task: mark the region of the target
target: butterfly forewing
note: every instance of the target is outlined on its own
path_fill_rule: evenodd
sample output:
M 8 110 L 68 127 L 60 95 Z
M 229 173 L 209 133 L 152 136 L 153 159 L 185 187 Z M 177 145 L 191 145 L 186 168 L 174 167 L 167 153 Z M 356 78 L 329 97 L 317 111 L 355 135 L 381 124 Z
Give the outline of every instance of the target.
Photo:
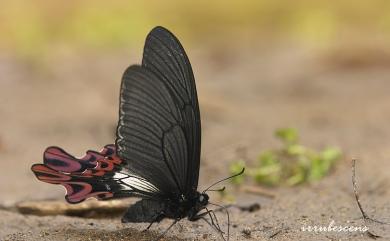
M 131 66 L 126 71 L 123 77 L 120 97 L 120 115 L 117 133 L 117 139 L 118 153 L 122 159 L 127 161 L 128 169 L 131 172 L 146 179 L 168 196 L 181 194 L 185 188 L 185 176 L 187 149 L 185 136 L 182 129 L 178 124 L 177 120 L 181 118 L 179 110 L 177 106 L 171 97 L 168 90 L 162 81 L 156 77 L 153 73 L 140 66 Z
M 154 73 L 157 77 L 163 81 L 176 105 L 178 106 L 180 117 L 177 121 L 178 125 L 182 128 L 185 136 L 187 148 L 187 160 L 181 160 L 186 169 L 184 174 L 186 177 L 186 191 L 191 192 L 197 189 L 199 170 L 199 164 L 201 145 L 201 125 L 198 101 L 196 87 L 193 72 L 188 58 L 182 46 L 177 38 L 170 32 L 166 29 L 161 27 L 155 27 L 147 37 L 145 44 L 143 57 L 142 66 Z

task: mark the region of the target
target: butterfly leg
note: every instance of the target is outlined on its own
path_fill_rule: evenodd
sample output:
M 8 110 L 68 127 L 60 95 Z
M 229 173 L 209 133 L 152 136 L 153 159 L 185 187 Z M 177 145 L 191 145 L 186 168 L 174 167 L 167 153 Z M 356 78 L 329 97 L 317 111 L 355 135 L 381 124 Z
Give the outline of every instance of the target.
M 165 236 L 166 233 L 181 219 L 175 219 L 173 223 L 160 235 L 158 237 L 155 241 L 158 241 Z
M 164 217 L 164 212 L 159 212 L 161 213 L 157 214 L 153 221 L 151 221 L 147 228 L 142 231 L 143 232 L 145 232 L 150 229 L 153 224 L 157 222 L 160 222 L 165 216 Z
M 192 217 L 188 220 L 192 221 L 196 221 L 200 219 L 202 219 L 218 232 L 221 236 L 223 240 L 226 240 L 223 235 L 224 233 L 221 229 L 217 220 L 216 220 L 217 224 L 215 224 L 213 216 L 211 214 L 212 212 L 216 219 L 216 215 L 215 214 L 213 211 L 206 208 L 206 211 L 202 213 L 198 214 L 193 217 Z M 210 219 L 211 219 L 211 223 L 204 217 L 207 215 L 209 215 Z
M 223 233 L 220 228 L 218 221 L 217 221 L 216 219 L 217 225 L 216 223 L 215 225 L 214 218 L 217 219 L 216 218 L 216 216 L 213 210 L 210 210 L 206 208 L 206 211 L 202 213 L 198 214 L 188 220 L 192 221 L 196 221 L 202 218 L 204 218 L 204 216 L 209 215 L 209 216 L 211 220 L 212 225 L 219 231 Z M 212 215 L 210 214 L 213 214 L 213 216 Z M 212 217 L 214 216 L 214 217 L 215 218 Z
M 214 211 L 215 210 L 209 210 L 206 208 L 208 214 L 211 220 L 212 225 L 213 225 L 220 235 L 224 241 L 226 241 L 225 237 L 224 236 L 224 231 L 222 231 L 220 226 L 216 215 Z M 214 221 L 215 218 L 215 223 Z
M 155 224 L 155 221 L 151 221 L 153 222 L 149 222 L 151 223 L 147 226 L 148 227 L 141 231 L 144 232 L 145 232 L 150 229 L 153 224 L 154 222 Z
M 209 202 L 209 204 L 219 207 L 220 209 L 225 211 L 227 216 L 228 225 L 227 228 L 227 240 L 229 240 L 230 234 L 230 215 L 227 207 L 226 207 L 222 205 L 217 204 Z
M 219 222 L 214 210 L 210 210 L 209 215 L 213 224 L 218 228 L 218 232 L 219 230 L 221 233 L 225 233 L 221 230 L 220 224 L 219 226 Z M 214 216 L 215 221 L 215 225 L 213 222 L 213 218 Z M 207 208 L 205 209 L 208 211 L 209 211 Z M 211 216 L 212 213 L 213 216 Z
M 221 237 L 224 241 L 226 241 L 225 237 L 223 236 L 223 232 L 217 227 L 209 222 L 205 217 L 200 217 L 200 219 L 204 220 L 206 223 L 216 231 L 217 231 L 217 232 Z
M 189 218 L 189 221 L 196 221 L 207 215 L 210 215 L 208 214 L 212 211 L 210 210 L 208 210 L 202 213 L 198 214 L 197 214 L 192 217 Z

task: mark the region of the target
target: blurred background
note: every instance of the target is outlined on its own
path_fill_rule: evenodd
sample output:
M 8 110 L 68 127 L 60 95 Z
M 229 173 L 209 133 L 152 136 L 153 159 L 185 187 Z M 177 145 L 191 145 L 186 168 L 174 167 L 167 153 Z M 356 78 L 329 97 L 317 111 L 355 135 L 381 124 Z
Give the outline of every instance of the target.
M 336 2 L 299 0 L 294 2 L 284 1 L 212 1 L 198 1 L 194 3 L 175 1 L 118 1 L 108 4 L 104 1 L 47 1 L 43 0 L 33 1 L 3 1 L 1 11 L 1 27 L 3 36 L 0 43 L 3 51 L 25 57 L 34 57 L 41 58 L 49 54 L 84 52 L 88 51 L 101 52 L 141 47 L 145 34 L 155 25 L 168 26 L 185 41 L 188 47 L 213 43 L 217 45 L 230 44 L 243 45 L 250 44 L 258 45 L 267 40 L 267 44 L 292 41 L 315 46 L 324 46 L 341 41 L 348 45 L 352 43 L 377 40 L 385 42 L 390 32 L 389 2 L 384 0 L 366 1 L 340 1 Z
M 390 112 L 386 112 L 389 103 L 390 29 L 390 2 L 385 0 L 365 1 L 360 0 L 348 1 L 261 1 L 257 0 L 237 1 L 202 1 L 190 2 L 174 0 L 164 1 L 117 1 L 85 0 L 81 1 L 16 0 L 0 2 L 0 160 L 2 173 L 0 177 L 0 201 L 6 205 L 22 200 L 53 198 L 63 199 L 63 189 L 37 182 L 30 171 L 31 164 L 41 161 L 43 150 L 49 145 L 58 145 L 79 157 L 88 149 L 99 149 L 105 144 L 114 142 L 118 108 L 118 95 L 121 76 L 127 66 L 141 62 L 143 44 L 147 33 L 156 25 L 167 27 L 181 40 L 192 63 L 197 82 L 203 123 L 203 143 L 201 185 L 228 174 L 227 164 L 239 158 L 255 159 L 259 151 L 275 144 L 272 135 L 274 128 L 286 126 L 297 127 L 302 134 L 302 139 L 314 147 L 320 147 L 330 144 L 339 146 L 348 154 L 361 156 L 368 155 L 374 159 L 379 155 L 389 156 L 388 144 Z

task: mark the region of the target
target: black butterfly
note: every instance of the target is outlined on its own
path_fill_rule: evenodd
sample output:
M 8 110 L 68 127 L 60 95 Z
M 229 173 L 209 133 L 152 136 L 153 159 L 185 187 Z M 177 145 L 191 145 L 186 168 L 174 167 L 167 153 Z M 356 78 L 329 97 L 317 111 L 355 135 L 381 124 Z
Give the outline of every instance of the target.
M 229 178 L 218 181 L 202 192 L 197 191 L 199 172 L 201 145 L 201 121 L 194 77 L 189 60 L 181 44 L 173 34 L 163 27 L 155 27 L 147 36 L 144 49 L 142 65 L 132 65 L 124 72 L 120 92 L 119 120 L 115 145 L 108 145 L 100 152 L 90 151 L 81 159 L 76 158 L 57 147 L 48 147 L 44 154 L 44 164 L 34 164 L 32 170 L 39 180 L 49 183 L 63 185 L 67 190 L 66 200 L 71 203 L 77 203 L 91 197 L 103 200 L 124 197 L 141 197 L 142 199 L 129 207 L 121 222 L 149 222 L 148 230 L 154 222 L 158 222 L 165 218 L 174 219 L 173 223 L 161 236 L 179 220 L 186 217 L 191 221 L 203 219 L 219 231 L 223 239 L 224 237 L 213 210 L 208 210 L 209 197 L 206 193 L 211 187 Z M 232 177 L 243 174 L 243 170 Z M 204 218 L 210 216 L 211 222 Z

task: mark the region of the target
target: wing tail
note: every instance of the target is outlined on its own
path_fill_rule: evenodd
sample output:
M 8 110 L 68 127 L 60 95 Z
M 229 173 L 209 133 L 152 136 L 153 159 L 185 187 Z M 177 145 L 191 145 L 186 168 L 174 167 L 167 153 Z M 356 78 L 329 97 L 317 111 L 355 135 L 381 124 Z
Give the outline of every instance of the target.
M 85 156 L 81 158 L 77 158 L 69 154 L 59 147 L 48 147 L 44 153 L 44 159 L 43 164 L 34 164 L 31 168 L 38 180 L 52 184 L 56 184 L 64 186 L 67 192 L 65 198 L 70 203 L 78 203 L 83 201 L 88 198 L 93 197 L 102 200 L 115 197 L 128 196 L 129 193 L 124 191 L 120 181 L 114 177 L 116 173 L 120 172 L 122 161 L 116 154 L 115 145 L 106 145 L 100 152 L 88 151 Z

